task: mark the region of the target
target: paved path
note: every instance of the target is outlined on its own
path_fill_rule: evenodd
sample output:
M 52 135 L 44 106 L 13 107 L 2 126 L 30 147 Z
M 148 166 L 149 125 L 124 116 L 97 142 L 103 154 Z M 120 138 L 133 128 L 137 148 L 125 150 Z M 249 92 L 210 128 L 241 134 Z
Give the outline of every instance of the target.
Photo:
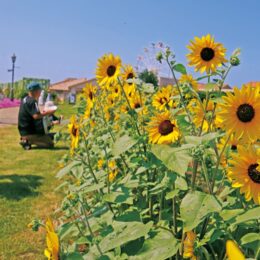
M 0 109 L 0 127 L 11 125 L 17 125 L 18 121 L 18 117 L 19 107 L 13 107 L 11 108 L 4 108 Z M 67 119 L 61 121 L 61 125 L 67 125 L 69 122 L 69 120 Z
M 17 125 L 18 119 L 18 115 L 19 107 L 13 107 L 11 108 L 1 108 L 0 111 L 0 126 L 9 125 Z

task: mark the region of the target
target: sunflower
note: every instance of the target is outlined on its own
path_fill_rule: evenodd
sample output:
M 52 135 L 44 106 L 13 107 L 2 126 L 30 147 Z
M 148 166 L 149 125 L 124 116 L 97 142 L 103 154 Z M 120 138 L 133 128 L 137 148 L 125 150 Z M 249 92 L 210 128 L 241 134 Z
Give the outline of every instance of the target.
M 168 85 L 168 86 L 161 88 L 153 97 L 152 104 L 156 109 L 160 111 L 165 110 L 172 108 L 176 108 L 177 106 L 176 100 L 175 102 L 173 99 L 173 95 L 174 97 L 177 93 L 174 90 L 172 85 Z
M 111 118 L 111 114 L 109 110 L 109 107 L 107 106 L 105 107 L 104 108 L 104 116 L 106 121 L 109 121 Z
M 108 167 L 109 170 L 108 177 L 109 182 L 112 182 L 116 177 L 118 173 L 118 171 L 116 167 L 116 162 L 113 160 L 111 160 L 110 162 L 109 160 Z
M 260 137 L 260 95 L 258 89 L 259 88 L 255 88 L 243 86 L 242 89 L 234 88 L 234 94 L 227 91 L 227 96 L 223 97 L 224 103 L 220 105 L 221 109 L 219 113 L 220 118 L 223 122 L 223 125 L 226 130 L 231 133 L 235 133 L 238 138 L 242 137 L 250 141 L 254 141 Z
M 121 105 L 120 108 L 120 112 L 123 113 L 128 113 L 129 111 L 129 107 L 127 103 L 125 103 Z
M 227 145 L 227 147 L 229 147 L 231 151 L 237 151 L 237 146 L 240 145 L 246 145 L 245 140 L 238 138 L 233 134 L 232 134 L 229 139 Z M 227 138 L 227 136 L 226 136 L 222 138 L 221 138 L 217 146 L 220 151 L 222 150 L 226 142 Z
M 119 84 L 115 84 L 112 88 L 111 91 L 112 89 L 112 93 L 115 97 L 119 97 L 121 93 L 121 89 Z
M 53 224 L 50 218 L 48 218 L 46 222 L 46 241 L 47 247 L 44 252 L 45 256 L 49 259 L 47 260 L 58 260 L 59 258 L 59 240 L 57 235 L 55 232 Z
M 88 107 L 92 108 L 94 103 L 95 97 L 95 95 L 97 91 L 96 85 L 95 87 L 93 84 L 87 83 L 85 87 L 83 88 L 83 92 L 87 101 L 88 105 Z
M 183 84 L 187 83 L 188 84 L 196 91 L 198 90 L 198 83 L 193 77 L 191 74 L 182 74 L 182 75 L 179 80 L 180 83 Z
M 194 254 L 194 245 L 196 238 L 196 234 L 192 231 L 190 231 L 186 233 L 186 237 L 184 241 L 183 259 L 184 258 L 189 258 L 193 260 L 196 260 L 197 258 Z
M 124 91 L 128 99 L 130 99 L 134 96 L 136 92 L 136 88 L 135 84 L 130 84 L 132 85 L 126 84 L 124 84 L 123 89 L 124 87 Z
M 135 94 L 130 100 L 130 105 L 132 109 L 136 110 L 137 113 L 142 115 L 146 115 L 148 112 L 147 106 L 145 106 L 145 99 L 146 98 L 142 97 L 142 100 L 140 96 L 141 95 Z
M 105 55 L 101 57 L 98 61 L 96 72 L 96 76 L 98 84 L 101 86 L 108 85 L 112 84 L 117 81 L 117 78 L 120 74 L 121 64 L 121 60 L 119 56 L 115 56 L 112 54 L 105 54 Z
M 155 115 L 157 116 L 152 117 L 150 122 L 148 126 L 149 137 L 149 141 L 154 144 L 169 144 L 177 141 L 180 137 L 181 136 L 180 131 L 177 125 L 177 121 L 170 118 L 170 114 L 169 111 L 167 111 L 160 114 Z
M 127 82 L 127 80 L 136 78 L 136 74 L 132 66 L 130 65 L 125 65 L 123 69 L 122 77 L 125 82 L 130 85 L 134 84 L 131 82 Z
M 107 96 L 107 100 L 106 100 L 108 108 L 110 108 L 114 106 L 116 102 L 116 95 L 112 93 Z
M 226 147 L 230 149 L 226 149 L 224 154 L 222 155 L 220 163 L 221 163 L 222 167 L 226 169 L 228 167 L 228 163 L 229 151 L 234 152 L 238 151 L 237 150 L 237 146 L 240 145 L 246 145 L 246 144 L 243 139 L 241 139 L 237 138 L 233 133 L 229 138 L 229 139 L 227 143 Z M 217 145 L 218 150 L 221 151 L 226 143 L 228 136 L 225 136 L 220 139 L 218 144 Z
M 194 41 L 190 41 L 190 45 L 186 47 L 191 51 L 187 56 L 189 63 L 190 66 L 195 66 L 195 71 L 200 71 L 201 73 L 208 72 L 206 73 L 215 72 L 218 66 L 219 67 L 220 67 L 222 63 L 226 62 L 225 56 L 226 50 L 222 44 L 220 43 L 215 42 L 213 37 L 209 34 L 205 36 L 202 36 L 202 38 L 194 37 Z
M 253 146 L 245 147 L 238 144 L 238 154 L 232 154 L 232 159 L 229 160 L 229 162 L 232 166 L 228 168 L 228 176 L 232 183 L 232 187 L 236 188 L 240 188 L 240 192 L 244 194 L 246 201 L 253 199 L 256 204 L 260 204 L 260 176 L 259 165 L 260 155 Z
M 188 105 L 189 110 L 193 113 L 193 122 L 197 128 L 200 128 L 202 124 L 202 130 L 206 132 L 210 129 L 208 128 L 220 127 L 221 125 L 221 121 L 219 117 L 220 116 L 214 116 L 213 120 L 212 118 L 214 109 L 215 106 L 213 101 L 209 99 L 208 104 L 205 99 L 203 100 L 202 105 L 202 107 L 198 100 L 194 99 L 192 99 Z
M 104 164 L 104 160 L 103 159 L 99 159 L 97 163 L 97 165 L 98 169 L 102 169 L 102 168 Z
M 79 135 L 79 123 L 76 118 L 75 116 L 72 116 L 70 120 L 70 124 L 68 126 L 71 138 L 71 154 L 73 154 L 75 149 L 76 148 L 78 147 Z
M 226 252 L 228 259 L 229 260 L 243 260 L 247 259 L 245 257 L 239 248 L 236 243 L 231 240 L 227 240 L 226 245 Z
M 84 113 L 84 117 L 85 119 L 89 119 L 91 115 L 91 108 L 88 106 L 87 105 Z
M 132 109 L 138 109 L 142 107 L 143 105 L 143 100 L 141 100 L 140 95 L 139 96 L 136 92 L 136 94 L 132 96 L 132 98 L 128 101 L 130 101 L 130 105 Z

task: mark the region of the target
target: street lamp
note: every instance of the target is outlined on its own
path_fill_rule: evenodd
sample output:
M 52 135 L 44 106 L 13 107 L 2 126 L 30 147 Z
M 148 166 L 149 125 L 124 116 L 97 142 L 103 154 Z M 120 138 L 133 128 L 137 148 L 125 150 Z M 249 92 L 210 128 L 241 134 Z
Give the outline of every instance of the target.
M 13 54 L 11 58 L 12 62 L 12 69 L 9 69 L 8 72 L 12 72 L 12 76 L 11 91 L 11 101 L 13 101 L 14 97 L 14 74 L 15 66 L 16 58 L 17 58 L 15 54 Z

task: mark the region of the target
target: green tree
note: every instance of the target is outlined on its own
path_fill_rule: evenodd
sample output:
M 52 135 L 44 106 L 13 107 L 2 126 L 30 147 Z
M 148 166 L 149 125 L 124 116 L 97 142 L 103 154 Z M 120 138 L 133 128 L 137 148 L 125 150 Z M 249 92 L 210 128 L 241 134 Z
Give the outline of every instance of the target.
M 150 83 L 154 85 L 154 86 L 158 86 L 158 80 L 157 76 L 154 72 L 150 71 L 149 71 L 146 69 L 139 74 L 139 78 L 146 83 Z

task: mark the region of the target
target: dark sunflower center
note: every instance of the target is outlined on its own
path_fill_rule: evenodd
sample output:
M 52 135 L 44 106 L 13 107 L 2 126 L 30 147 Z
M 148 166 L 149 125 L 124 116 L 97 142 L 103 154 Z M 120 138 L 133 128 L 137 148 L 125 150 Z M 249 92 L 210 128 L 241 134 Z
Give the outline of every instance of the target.
M 164 120 L 164 121 L 160 123 L 159 128 L 159 133 L 162 135 L 167 135 L 171 133 L 172 131 L 173 133 L 174 124 L 172 124 L 170 120 Z
M 90 90 L 89 97 L 92 101 L 93 97 L 93 94 Z
M 260 184 L 260 172 L 256 169 L 258 166 L 257 162 L 256 164 L 253 164 L 249 166 L 248 170 L 248 174 L 251 180 L 256 183 Z
M 213 49 L 211 48 L 205 47 L 207 48 L 204 48 L 202 49 L 200 54 L 201 58 L 205 61 L 209 61 L 213 59 L 215 55 L 215 53 Z
M 129 73 L 127 76 L 127 79 L 131 79 L 135 76 L 134 75 L 133 73 Z
M 134 105 L 135 109 L 142 107 L 141 106 L 141 104 L 139 103 L 135 103 Z
M 74 126 L 73 126 L 72 130 L 72 134 L 75 138 L 77 136 L 78 128 Z
M 160 98 L 159 103 L 162 104 L 166 103 L 167 101 L 168 100 L 164 97 L 162 98 Z
M 107 69 L 107 75 L 110 77 L 114 75 L 116 70 L 116 67 L 114 65 L 110 65 Z
M 115 88 L 115 93 L 118 93 L 119 91 L 119 89 L 117 88 Z
M 254 117 L 255 113 L 254 109 L 251 105 L 247 104 L 243 104 L 239 106 L 236 113 L 238 118 L 239 118 L 240 121 L 245 122 L 243 123 L 250 122 Z
M 237 145 L 231 145 L 231 150 L 237 150 Z

